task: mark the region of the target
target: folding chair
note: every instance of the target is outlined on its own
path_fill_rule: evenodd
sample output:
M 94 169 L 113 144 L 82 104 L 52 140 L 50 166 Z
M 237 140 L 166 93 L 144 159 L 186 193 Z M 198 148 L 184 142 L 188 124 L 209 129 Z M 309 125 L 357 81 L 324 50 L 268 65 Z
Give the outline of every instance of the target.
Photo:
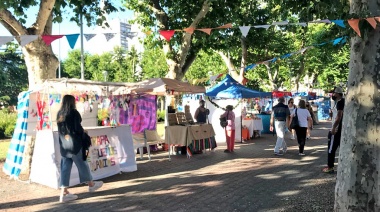
M 146 130 L 144 131 L 145 145 L 146 145 L 149 159 L 150 162 L 151 160 L 150 151 L 150 147 L 148 146 L 158 144 L 165 143 L 165 142 L 158 134 L 156 130 Z

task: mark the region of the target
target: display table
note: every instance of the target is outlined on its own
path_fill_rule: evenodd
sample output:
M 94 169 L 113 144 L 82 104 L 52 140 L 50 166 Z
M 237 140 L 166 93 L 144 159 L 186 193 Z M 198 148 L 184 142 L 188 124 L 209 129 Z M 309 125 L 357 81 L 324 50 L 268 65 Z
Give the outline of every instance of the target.
M 137 167 L 135 159 L 135 155 L 131 130 L 129 124 L 116 127 L 97 127 L 85 128 L 92 140 L 92 145 L 87 160 L 94 180 L 100 179 L 117 174 L 121 172 L 129 172 L 136 171 Z M 59 188 L 60 170 L 60 163 L 61 159 L 58 135 L 58 131 L 45 130 L 37 132 L 31 167 L 30 181 L 34 182 L 54 188 Z M 70 186 L 79 184 L 79 173 L 74 163 L 73 165 L 70 181 Z
M 261 117 L 260 119 L 243 119 L 242 122 L 242 126 L 246 126 L 248 128 L 250 137 L 253 137 L 254 133 L 254 131 L 258 131 L 259 132 L 259 136 L 261 136 L 261 132 L 263 129 L 263 125 Z
M 205 150 L 207 147 L 212 149 L 216 147 L 216 143 L 214 138 L 215 134 L 214 130 L 211 124 L 200 124 L 202 125 L 197 125 L 179 126 L 181 125 L 173 126 L 167 126 L 165 130 L 165 142 L 169 145 L 192 146 L 192 149 Z M 169 149 L 169 159 L 171 153 Z M 210 142 L 203 142 L 207 140 Z

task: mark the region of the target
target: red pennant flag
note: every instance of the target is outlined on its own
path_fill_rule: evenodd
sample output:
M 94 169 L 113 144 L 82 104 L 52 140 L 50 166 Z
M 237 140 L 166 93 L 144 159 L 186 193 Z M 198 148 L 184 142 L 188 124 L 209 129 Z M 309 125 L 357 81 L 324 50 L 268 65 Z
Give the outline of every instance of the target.
M 367 18 L 366 21 L 367 19 L 368 23 L 370 23 L 373 28 L 376 29 L 377 22 L 376 22 L 375 18 Z
M 175 31 L 176 30 L 159 30 L 160 34 L 168 41 L 170 41 L 171 37 L 174 35 Z
M 358 25 L 359 23 L 359 19 L 352 19 L 348 20 L 349 25 L 353 28 L 353 29 L 359 36 L 360 38 L 361 36 L 360 30 Z
M 380 22 L 380 17 L 373 17 L 379 22 Z
M 222 26 L 217 27 L 216 29 L 228 28 L 232 28 L 232 24 L 231 23 L 227 23 L 229 24 L 226 24 Z
M 211 33 L 212 28 L 204 28 L 202 29 L 197 29 L 197 30 L 207 33 L 209 36 Z
M 191 27 L 187 28 L 186 28 L 182 30 L 190 34 L 194 34 L 193 33 L 195 29 L 196 28 Z
M 50 45 L 54 40 L 59 39 L 63 37 L 63 35 L 42 35 L 42 38 L 46 44 L 46 45 Z

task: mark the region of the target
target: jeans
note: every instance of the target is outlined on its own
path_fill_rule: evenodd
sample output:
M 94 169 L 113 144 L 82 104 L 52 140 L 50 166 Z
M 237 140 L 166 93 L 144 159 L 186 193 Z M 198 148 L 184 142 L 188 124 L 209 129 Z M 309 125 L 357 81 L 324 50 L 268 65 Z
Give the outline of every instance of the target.
M 64 157 L 61 158 L 61 168 L 60 183 L 60 187 L 62 188 L 69 187 L 70 178 L 72 166 L 73 162 L 74 162 L 78 169 L 79 174 L 80 182 L 81 183 L 92 181 L 92 177 L 87 161 L 83 160 L 82 150 L 80 150 L 77 155 L 73 155 L 72 158 L 68 158 Z
M 284 121 L 275 121 L 275 126 L 277 137 L 276 146 L 275 144 L 274 152 L 278 154 L 280 149 L 284 150 L 288 148 L 287 147 L 284 137 L 285 133 L 285 128 L 286 122 Z

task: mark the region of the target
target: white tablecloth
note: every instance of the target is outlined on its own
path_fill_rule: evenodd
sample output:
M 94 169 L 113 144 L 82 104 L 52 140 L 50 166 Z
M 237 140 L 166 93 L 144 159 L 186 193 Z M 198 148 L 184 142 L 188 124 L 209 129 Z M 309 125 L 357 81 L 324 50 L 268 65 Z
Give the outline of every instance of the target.
M 262 119 L 250 119 L 248 120 L 242 120 L 242 126 L 246 126 L 248 128 L 250 135 L 251 138 L 254 134 L 254 131 L 259 131 L 259 135 L 261 135 L 261 131 L 263 130 L 263 126 Z
M 136 171 L 137 167 L 135 159 L 135 155 L 131 130 L 130 125 L 123 125 L 118 127 L 99 127 L 85 128 L 92 139 L 92 145 L 90 148 L 90 153 L 87 159 L 94 180 L 100 179 L 120 173 L 121 171 L 126 172 Z M 32 160 L 30 180 L 33 182 L 39 183 L 54 188 L 59 188 L 60 170 L 60 163 L 61 157 L 59 148 L 58 133 L 55 131 L 47 130 L 37 131 L 34 151 Z M 73 165 L 70 180 L 70 186 L 79 184 L 79 174 L 74 163 Z

